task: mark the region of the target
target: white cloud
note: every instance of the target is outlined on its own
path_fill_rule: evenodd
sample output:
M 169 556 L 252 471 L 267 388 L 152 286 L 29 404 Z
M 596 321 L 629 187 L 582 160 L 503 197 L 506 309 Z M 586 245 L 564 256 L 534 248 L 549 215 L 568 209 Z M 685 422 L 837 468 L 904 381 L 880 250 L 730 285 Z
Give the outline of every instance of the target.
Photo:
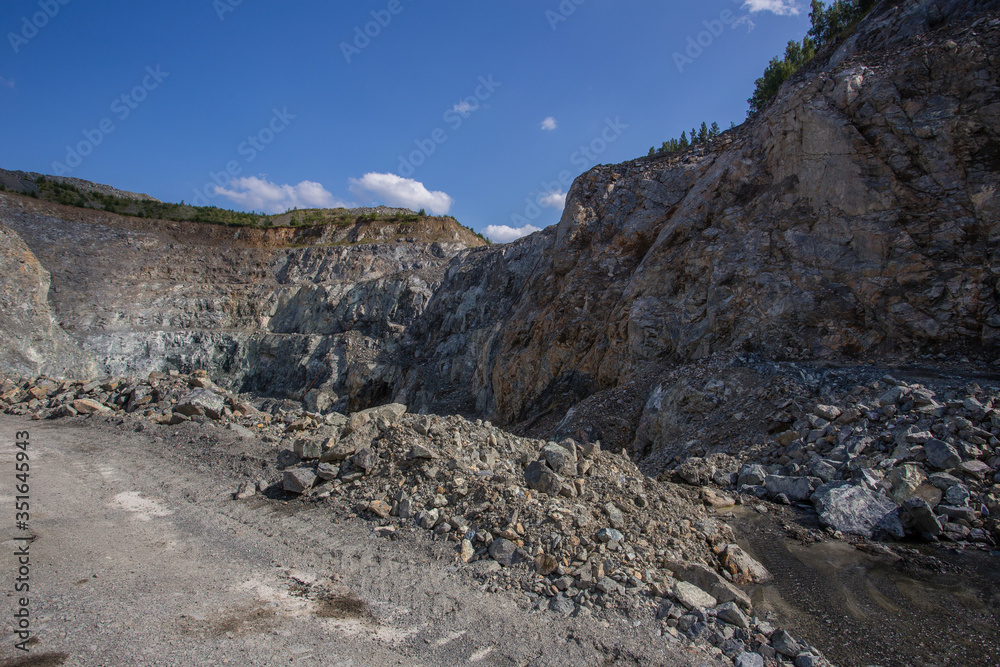
M 451 111 L 457 113 L 468 116 L 472 112 L 478 109 L 478 103 L 474 105 L 467 100 L 463 100 L 452 107 Z
M 556 130 L 558 126 L 557 122 L 555 118 L 551 116 L 549 116 L 542 121 L 541 125 L 541 129 L 545 131 L 552 131 Z
M 348 205 L 337 200 L 321 184 L 310 181 L 304 181 L 296 185 L 279 185 L 258 177 L 247 177 L 232 180 L 231 189 L 215 186 L 215 193 L 226 197 L 246 209 L 274 213 L 282 213 L 293 208 L 334 208 Z
M 486 227 L 483 233 L 492 241 L 498 243 L 508 243 L 542 230 L 529 224 L 520 228 L 516 228 L 505 225 L 493 225 Z
M 4 77 L 0 76 L 0 85 L 3 85 L 13 89 L 15 85 L 14 81 L 5 79 Z
M 768 11 L 780 16 L 798 16 L 801 12 L 795 0 L 746 0 L 742 7 L 747 7 L 751 13 L 755 13 L 763 11 Z
M 381 203 L 391 206 L 405 207 L 414 210 L 425 209 L 436 215 L 443 215 L 449 212 L 455 200 L 444 192 L 438 191 L 430 191 L 421 183 L 412 179 L 407 179 L 391 173 L 369 173 L 360 179 L 351 179 L 350 190 L 359 197 L 372 196 Z
M 564 192 L 553 192 L 539 198 L 539 202 L 542 206 L 550 208 L 559 209 L 565 208 L 566 197 L 568 193 Z

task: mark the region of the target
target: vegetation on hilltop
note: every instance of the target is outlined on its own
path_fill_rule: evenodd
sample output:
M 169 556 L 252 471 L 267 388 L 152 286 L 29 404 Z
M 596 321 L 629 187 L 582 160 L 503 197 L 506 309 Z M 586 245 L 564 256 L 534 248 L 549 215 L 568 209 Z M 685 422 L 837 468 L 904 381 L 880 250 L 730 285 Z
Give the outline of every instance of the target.
M 812 0 L 810 13 L 811 27 L 806 37 L 800 42 L 793 40 L 788 42 L 784 56 L 772 58 L 762 77 L 756 80 L 754 95 L 748 100 L 749 108 L 748 115 L 754 115 L 765 107 L 777 94 L 782 84 L 797 71 L 814 58 L 817 52 L 825 46 L 835 43 L 848 35 L 865 16 L 878 4 L 878 0 L 835 0 L 828 6 L 820 0 Z M 650 157 L 678 152 L 715 138 L 721 133 L 717 122 L 709 126 L 703 122 L 700 129 L 692 129 L 690 136 L 684 131 L 679 137 L 664 141 L 659 148 L 653 146 L 648 153 Z
M 754 95 L 747 101 L 750 106 L 748 114 L 752 115 L 763 109 L 777 94 L 782 84 L 797 71 L 812 59 L 818 51 L 829 44 L 835 43 L 848 34 L 877 4 L 879 0 L 836 0 L 829 6 L 820 0 L 812 0 L 810 13 L 811 27 L 807 35 L 801 42 L 793 41 L 788 42 L 784 57 L 776 57 L 771 60 L 762 77 L 756 80 Z
M 435 216 L 427 216 L 423 209 L 417 214 L 400 211 L 383 214 L 373 211 L 363 214 L 345 208 L 329 209 L 295 209 L 282 214 L 270 215 L 237 211 L 210 206 L 196 206 L 123 198 L 92 191 L 84 191 L 73 185 L 39 177 L 35 182 L 36 189 L 20 193 L 42 200 L 65 205 L 104 211 L 111 213 L 137 217 L 179 222 L 192 222 L 236 227 L 271 228 L 293 228 L 327 226 L 331 225 L 347 227 L 361 222 L 392 224 L 406 226 Z M 468 230 L 486 243 L 490 243 L 484 236 L 460 224 L 451 216 L 440 216 L 435 219 L 448 219 Z

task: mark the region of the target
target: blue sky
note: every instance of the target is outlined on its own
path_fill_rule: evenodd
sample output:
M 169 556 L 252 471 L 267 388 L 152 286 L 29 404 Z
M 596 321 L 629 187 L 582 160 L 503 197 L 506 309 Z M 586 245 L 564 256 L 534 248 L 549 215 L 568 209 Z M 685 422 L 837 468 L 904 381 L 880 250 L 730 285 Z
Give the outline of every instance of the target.
M 509 0 L 502 2 L 391 0 L 348 2 L 237 0 L 176 0 L 168 3 L 71 0 L 6 0 L 0 49 L 0 167 L 74 176 L 149 194 L 160 199 L 276 213 L 290 207 L 391 204 L 448 215 L 501 241 L 518 235 L 502 228 L 544 227 L 558 222 L 569 181 L 594 165 L 629 160 L 702 121 L 742 122 L 754 81 L 789 39 L 802 38 L 809 26 L 805 0 L 713 0 L 695 3 L 654 0 Z

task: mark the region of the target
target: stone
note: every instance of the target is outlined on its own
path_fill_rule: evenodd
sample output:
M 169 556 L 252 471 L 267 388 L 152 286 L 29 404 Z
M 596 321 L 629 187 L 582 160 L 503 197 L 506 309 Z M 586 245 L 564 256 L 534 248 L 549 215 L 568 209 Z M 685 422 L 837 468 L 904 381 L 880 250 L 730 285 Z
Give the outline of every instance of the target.
M 767 472 L 763 466 L 758 464 L 744 466 L 739 473 L 737 485 L 740 487 L 747 486 L 763 486 L 767 476 Z
M 525 484 L 531 489 L 553 496 L 558 496 L 562 490 L 563 484 L 563 480 L 553 472 L 541 461 L 535 461 L 527 466 L 524 473 L 525 479 Z
M 812 498 L 821 523 L 843 533 L 870 538 L 881 531 L 896 533 L 901 533 L 901 527 L 897 530 L 893 528 L 897 505 L 889 499 L 865 487 L 846 485 L 832 486 L 820 488 Z
M 835 406 L 821 405 L 817 405 L 814 410 L 814 414 L 830 422 L 834 421 L 842 415 L 842 410 Z
M 418 444 L 413 446 L 407 457 L 412 460 L 432 460 L 438 458 L 437 454 L 433 450 Z
M 603 544 L 610 542 L 617 542 L 619 543 L 624 541 L 624 537 L 622 533 L 615 529 L 603 528 L 597 533 L 596 537 L 599 542 Z
M 744 652 L 744 653 L 737 655 L 734 661 L 734 667 L 765 667 L 764 658 L 760 654 L 752 652 Z
M 555 572 L 559 566 L 559 562 L 553 557 L 547 554 L 540 554 L 536 557 L 534 562 L 536 573 L 543 576 L 548 576 Z
M 313 471 L 309 469 L 297 468 L 299 469 L 285 470 L 283 477 L 283 487 L 285 491 L 297 494 L 304 494 L 312 488 L 316 481 L 317 477 Z
M 820 657 L 807 653 L 802 653 L 796 657 L 793 663 L 795 667 L 820 667 L 824 663 Z
M 196 389 L 179 399 L 174 411 L 189 416 L 198 416 L 203 415 L 215 420 L 220 420 L 225 409 L 225 401 L 218 393 L 205 389 Z
M 944 500 L 949 506 L 962 507 L 968 506 L 971 496 L 968 488 L 962 484 L 957 484 L 950 487 L 944 494 Z
M 694 457 L 686 460 L 677 468 L 676 473 L 682 480 L 692 485 L 703 485 L 709 483 L 716 471 L 715 466 L 701 458 Z
M 233 497 L 238 500 L 245 499 L 255 496 L 257 491 L 255 483 L 250 482 L 242 482 Z
M 735 505 L 735 500 L 730 496 L 709 487 L 704 487 L 701 492 L 702 499 L 706 505 L 719 509 L 730 507 Z
M 475 555 L 475 550 L 472 543 L 469 539 L 463 539 L 460 546 L 459 553 L 459 559 L 464 563 L 470 562 Z
M 554 443 L 550 443 L 544 447 L 541 454 L 544 459 L 550 468 L 557 474 L 564 477 L 575 477 L 577 470 L 577 458 L 574 452 Z
M 570 599 L 563 595 L 557 595 L 551 599 L 549 605 L 549 610 L 563 616 L 569 616 L 575 611 L 576 605 L 573 600 Z
M 745 629 L 749 628 L 749 620 L 740 608 L 734 602 L 727 602 L 719 605 L 716 609 L 716 616 L 721 620 L 732 625 Z
M 340 467 L 327 462 L 322 462 L 317 465 L 316 473 L 319 478 L 328 481 L 336 480 L 340 474 Z
M 609 503 L 604 504 L 602 508 L 604 511 L 612 528 L 620 530 L 625 527 L 625 520 L 624 515 L 620 509 L 613 503 L 609 502 Z
M 678 602 L 690 610 L 706 608 L 711 609 L 717 605 L 717 600 L 711 595 L 694 585 L 689 583 L 678 581 L 673 588 L 673 593 Z
M 721 556 L 721 564 L 733 577 L 736 584 L 766 583 L 771 580 L 772 576 L 768 570 L 736 544 L 731 544 L 726 547 Z
M 974 460 L 961 463 L 958 467 L 959 472 L 974 478 L 982 480 L 988 477 L 992 471 L 990 467 L 981 461 Z
M 294 453 L 304 460 L 318 459 L 322 454 L 322 444 L 319 440 L 306 438 L 300 438 L 295 441 L 293 448 Z
M 105 413 L 110 412 L 110 408 L 98 402 L 88 399 L 77 399 L 72 402 L 72 408 L 78 415 L 88 415 L 98 413 Z
M 391 512 L 391 506 L 383 500 L 376 500 L 369 503 L 367 510 L 382 519 L 385 519 L 389 517 Z
M 250 429 L 235 422 L 231 422 L 225 427 L 232 432 L 238 437 L 248 440 L 256 439 L 256 434 Z
M 799 439 L 799 431 L 789 430 L 779 434 L 776 439 L 779 446 L 783 447 L 787 447 L 797 440 Z
M 920 466 L 915 464 L 906 464 L 895 468 L 890 472 L 887 478 L 892 486 L 892 492 L 891 497 L 898 504 L 902 504 L 914 495 L 914 491 L 922 485 L 927 478 Z
M 489 546 L 489 554 L 496 562 L 505 567 L 513 566 L 518 560 L 518 553 L 516 544 L 504 538 L 498 538 Z
M 596 589 L 602 593 L 610 595 L 615 593 L 624 594 L 625 592 L 625 587 L 616 581 L 608 577 L 601 577 L 595 584 Z
M 961 457 L 956 449 L 947 443 L 938 439 L 931 439 L 924 444 L 924 452 L 930 465 L 941 470 L 951 470 L 958 466 L 961 462 Z
M 795 640 L 785 630 L 776 630 L 771 637 L 771 646 L 780 654 L 789 658 L 793 658 L 802 652 L 802 646 Z
M 360 449 L 359 444 L 356 440 L 347 437 L 339 439 L 330 438 L 322 445 L 325 449 L 320 457 L 320 461 L 324 463 L 334 463 L 344 461 L 351 457 Z
M 722 577 L 714 570 L 697 563 L 668 562 L 667 567 L 680 579 L 696 586 L 707 592 L 714 597 L 721 603 L 734 602 L 746 613 L 752 613 L 753 606 L 750 596 Z
M 366 447 L 359 450 L 351 459 L 354 466 L 367 474 L 374 469 L 378 462 L 378 456 L 369 448 Z
M 764 486 L 772 496 L 785 495 L 791 502 L 800 502 L 808 500 L 812 493 L 812 486 L 809 478 L 803 477 L 792 477 L 776 475 L 767 475 Z

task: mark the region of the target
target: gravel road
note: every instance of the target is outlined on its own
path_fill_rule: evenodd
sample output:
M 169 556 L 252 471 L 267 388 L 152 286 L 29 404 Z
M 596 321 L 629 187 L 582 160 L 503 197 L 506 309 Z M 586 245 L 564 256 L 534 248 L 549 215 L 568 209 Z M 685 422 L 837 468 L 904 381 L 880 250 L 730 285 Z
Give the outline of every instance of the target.
M 0 415 L 0 507 L 7 506 L 3 566 L 5 602 L 0 667 L 36 665 L 388 665 L 645 665 L 712 666 L 721 664 L 695 650 L 658 637 L 656 623 L 607 622 L 589 618 L 565 618 L 531 609 L 512 592 L 488 593 L 478 589 L 473 566 L 456 567 L 452 547 L 406 531 L 391 540 L 375 537 L 366 523 L 305 502 L 260 497 L 234 502 L 231 495 L 241 478 L 239 466 L 265 465 L 263 443 L 246 443 L 215 427 L 150 427 L 138 434 L 92 418 L 36 422 Z M 16 536 L 26 534 L 14 529 L 15 432 L 30 431 L 31 479 L 31 542 L 30 605 L 33 636 L 28 654 L 15 650 L 12 618 L 15 608 Z

